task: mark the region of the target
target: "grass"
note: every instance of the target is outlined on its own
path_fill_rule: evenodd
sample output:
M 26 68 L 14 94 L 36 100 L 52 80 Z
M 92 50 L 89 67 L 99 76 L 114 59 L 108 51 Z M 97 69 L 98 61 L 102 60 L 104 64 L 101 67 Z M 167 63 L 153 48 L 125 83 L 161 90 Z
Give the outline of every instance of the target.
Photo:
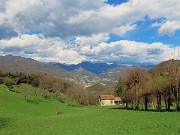
M 110 135 L 142 135 L 146 134 L 162 135 L 176 135 L 180 134 L 180 113 L 174 112 L 150 112 L 141 111 L 121 110 L 117 107 L 110 107 L 86 106 L 82 107 L 78 106 L 70 107 L 72 106 L 66 106 L 64 102 L 60 104 L 59 109 L 60 114 L 56 114 L 56 102 L 53 96 L 47 99 L 42 98 L 39 94 L 36 98 L 37 104 L 25 101 L 23 96 L 19 93 L 14 92 L 6 91 L 4 85 L 0 85 L 0 134 L 5 135 L 51 135 L 55 134 L 64 135 L 105 135 L 103 134 Z M 21 90 L 21 85 L 19 88 L 15 87 L 16 90 Z M 29 96 L 28 99 L 33 99 L 33 97 Z

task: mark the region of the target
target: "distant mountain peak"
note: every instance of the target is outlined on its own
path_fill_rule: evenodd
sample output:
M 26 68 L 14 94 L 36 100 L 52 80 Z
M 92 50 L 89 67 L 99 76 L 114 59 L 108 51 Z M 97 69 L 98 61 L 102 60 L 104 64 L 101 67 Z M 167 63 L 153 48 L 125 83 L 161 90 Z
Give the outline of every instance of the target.
M 94 62 L 84 61 L 76 65 L 74 64 L 70 65 L 58 63 L 55 63 L 52 65 L 60 67 L 68 71 L 72 71 L 76 69 L 79 69 L 80 67 L 86 70 L 95 74 L 100 74 L 106 72 L 110 69 L 114 68 L 118 66 L 118 64 L 102 62 Z

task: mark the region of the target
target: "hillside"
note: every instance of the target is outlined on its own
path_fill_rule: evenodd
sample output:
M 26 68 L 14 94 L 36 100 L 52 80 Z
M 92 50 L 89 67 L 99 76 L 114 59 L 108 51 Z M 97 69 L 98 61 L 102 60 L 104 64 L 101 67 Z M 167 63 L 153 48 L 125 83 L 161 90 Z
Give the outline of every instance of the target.
M 26 58 L 18 56 L 8 55 L 4 56 L 0 56 L 0 69 L 8 70 L 13 71 L 23 72 L 28 73 L 37 73 L 42 72 L 40 73 L 45 73 L 52 76 L 59 76 L 63 78 L 70 78 L 71 76 L 68 72 L 61 68 L 53 66 L 39 62 L 30 58 Z
M 91 82 L 95 80 L 96 77 L 97 79 L 97 75 L 93 74 L 93 73 L 86 70 L 81 67 L 78 69 L 76 69 L 72 71 L 70 71 L 70 73 L 73 77 L 74 80 L 76 80 L 76 82 L 81 84 L 85 86 L 87 86 L 91 84 Z
M 118 67 L 111 69 L 106 72 L 99 75 L 99 77 L 104 78 L 108 79 L 106 80 L 112 80 L 110 81 L 114 82 L 118 81 L 119 78 L 126 74 L 126 72 L 130 67 L 131 69 L 131 67 L 123 65 L 119 65 Z
M 86 88 L 86 90 L 88 90 L 90 92 L 94 93 L 101 92 L 107 89 L 107 86 L 105 86 L 99 83 L 96 83 Z
M 172 70 L 172 68 L 174 68 L 178 67 L 179 69 L 180 65 L 180 60 L 167 60 L 169 61 L 164 61 L 157 65 L 148 70 L 148 72 L 152 74 L 156 74 L 162 72 L 163 71 Z

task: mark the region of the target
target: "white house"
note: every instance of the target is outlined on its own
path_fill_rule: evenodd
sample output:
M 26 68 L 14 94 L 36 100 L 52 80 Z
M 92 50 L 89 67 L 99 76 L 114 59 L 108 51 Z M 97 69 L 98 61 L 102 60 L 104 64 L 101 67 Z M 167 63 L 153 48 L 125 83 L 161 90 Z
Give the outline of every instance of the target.
M 100 95 L 99 98 L 99 102 L 100 106 L 108 106 L 119 105 L 122 101 L 120 97 L 115 97 L 112 95 Z

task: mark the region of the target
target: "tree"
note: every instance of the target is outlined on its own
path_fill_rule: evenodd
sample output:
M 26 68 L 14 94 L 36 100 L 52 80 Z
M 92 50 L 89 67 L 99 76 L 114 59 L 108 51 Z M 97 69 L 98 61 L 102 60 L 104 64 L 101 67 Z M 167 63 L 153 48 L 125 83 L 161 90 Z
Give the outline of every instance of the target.
M 118 82 L 115 88 L 115 92 L 117 96 L 122 97 L 123 95 L 123 89 L 124 91 L 123 84 L 121 77 L 118 81 Z
M 174 75 L 175 81 L 175 85 L 176 95 L 175 93 L 176 97 L 176 111 L 180 111 L 180 94 L 179 90 L 180 82 L 180 66 L 176 67 L 177 66 L 173 66 L 174 68 L 173 72 L 174 71 L 173 77 Z
M 166 69 L 166 74 L 170 79 L 169 78 L 170 83 L 168 89 L 168 94 L 167 92 L 168 98 L 168 105 L 167 110 L 170 111 L 170 105 L 172 101 L 171 102 L 171 98 L 170 96 L 173 92 L 174 94 L 174 95 L 176 102 L 176 111 L 180 111 L 179 100 L 179 94 L 180 78 L 180 66 L 179 61 L 175 60 L 169 60 L 168 63 L 168 67 Z
M 8 90 L 12 90 L 13 88 L 14 83 L 11 79 L 7 78 L 4 80 L 4 85 L 6 85 L 6 89 Z
M 81 104 L 82 105 L 88 105 L 89 104 L 89 100 L 88 93 L 85 89 L 82 88 L 82 86 L 75 83 L 71 82 L 69 87 L 67 88 L 66 93 L 71 99 L 72 103 L 74 99 L 75 100 Z
M 161 106 L 162 94 L 164 91 L 164 85 L 167 81 L 167 78 L 161 74 L 160 74 L 154 78 L 153 81 L 153 91 L 156 96 L 157 106 L 157 111 L 161 111 Z
M 32 86 L 34 87 L 38 87 L 39 85 L 39 81 L 36 77 L 31 83 Z
M 152 93 L 152 90 L 153 80 L 150 74 L 146 73 L 143 73 L 143 77 L 141 78 L 140 85 L 141 93 L 141 97 L 144 97 L 144 104 L 146 112 L 148 110 L 148 106 L 149 98 L 148 100 L 149 95 L 153 94 Z
M 125 89 L 126 89 L 125 92 L 127 102 L 129 100 L 131 100 L 132 104 L 132 108 L 134 103 L 135 105 L 135 110 L 138 110 L 139 108 L 139 102 L 140 90 L 139 92 L 140 81 L 142 80 L 143 74 L 143 73 L 140 68 L 136 67 L 138 68 L 133 68 L 128 70 L 127 74 L 123 80 L 124 81 Z
M 40 85 L 39 86 L 41 90 L 42 94 L 43 97 L 47 99 L 50 95 L 50 92 L 54 91 L 53 90 L 53 78 L 45 76 L 42 76 L 40 79 Z
M 17 81 L 18 86 L 20 83 L 27 83 L 28 82 L 28 78 L 24 73 L 20 72 L 18 76 L 20 77 L 18 77 L 19 79 Z

